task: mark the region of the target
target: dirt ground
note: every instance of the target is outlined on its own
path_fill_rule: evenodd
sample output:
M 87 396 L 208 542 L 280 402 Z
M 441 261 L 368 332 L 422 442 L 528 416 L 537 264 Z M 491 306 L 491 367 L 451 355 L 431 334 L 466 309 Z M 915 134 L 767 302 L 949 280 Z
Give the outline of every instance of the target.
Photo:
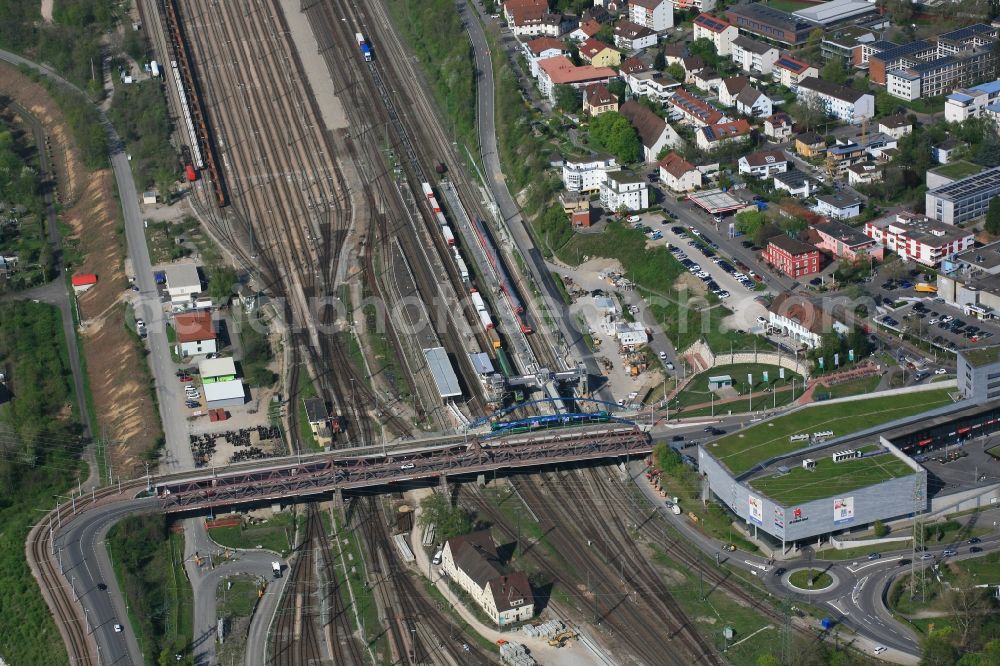
M 147 382 L 146 362 L 124 322 L 123 298 L 127 284 L 123 268 L 123 240 L 117 230 L 119 213 L 114 194 L 114 178 L 109 168 L 89 173 L 81 163 L 61 112 L 41 86 L 4 64 L 0 69 L 0 94 L 12 98 L 38 118 L 48 133 L 55 164 L 60 202 L 64 205 L 60 219 L 70 230 L 70 238 L 78 242 L 84 262 L 72 268 L 73 272 L 98 274 L 98 284 L 79 298 L 82 348 L 86 360 L 88 379 L 97 417 L 104 434 L 117 444 L 110 448 L 114 469 L 130 476 L 133 469 L 140 467 L 140 454 L 154 445 L 160 433 L 158 416 Z

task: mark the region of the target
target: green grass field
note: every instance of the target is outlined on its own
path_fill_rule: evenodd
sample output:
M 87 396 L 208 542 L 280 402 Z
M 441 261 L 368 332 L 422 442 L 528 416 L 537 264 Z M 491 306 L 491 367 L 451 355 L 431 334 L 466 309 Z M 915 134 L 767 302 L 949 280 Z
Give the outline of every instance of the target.
M 785 370 L 785 380 L 779 379 L 779 366 L 764 364 L 736 364 L 714 367 L 696 376 L 676 397 L 676 403 L 671 404 L 682 407 L 711 401 L 712 392 L 708 388 L 709 377 L 727 375 L 733 379 L 733 389 L 744 395 L 750 389 L 755 392 L 763 391 L 769 386 L 779 388 L 790 385 L 793 377 L 800 388 L 804 386 L 801 376 Z M 752 374 L 754 381 L 752 387 L 746 382 L 748 374 Z M 784 398 L 786 404 L 791 396 L 790 391 L 787 396 L 780 394 L 779 401 Z M 764 371 L 768 372 L 769 383 L 763 383 L 763 375 Z M 772 400 L 765 400 L 767 407 L 772 405 Z
M 867 377 L 846 382 L 828 388 L 824 387 L 818 388 L 816 392 L 829 394 L 829 399 L 872 393 L 879 384 L 881 377 L 877 375 L 871 377 Z
M 755 426 L 742 432 L 727 436 L 708 446 L 709 451 L 735 474 L 743 474 L 761 461 L 802 448 L 808 442 L 789 442 L 789 436 L 823 430 L 832 430 L 835 438 L 951 403 L 947 390 L 934 390 L 915 393 L 809 407 Z
M 779 503 L 786 504 L 798 504 L 821 498 L 839 495 L 858 488 L 876 484 L 891 479 L 916 473 L 905 462 L 889 454 L 868 458 L 854 459 L 835 464 L 828 456 L 817 458 L 815 468 L 810 472 L 798 466 L 785 475 L 764 477 L 750 482 L 752 487 Z
M 251 549 L 262 548 L 284 554 L 289 553 L 289 538 L 293 536 L 295 531 L 294 518 L 290 512 L 276 514 L 264 524 L 245 527 L 240 526 L 212 528 L 209 532 L 210 538 L 221 546 L 238 549 Z
M 818 569 L 803 569 L 792 573 L 789 578 L 789 582 L 796 587 L 803 589 L 811 589 L 820 590 L 829 587 L 833 581 L 831 576 Z

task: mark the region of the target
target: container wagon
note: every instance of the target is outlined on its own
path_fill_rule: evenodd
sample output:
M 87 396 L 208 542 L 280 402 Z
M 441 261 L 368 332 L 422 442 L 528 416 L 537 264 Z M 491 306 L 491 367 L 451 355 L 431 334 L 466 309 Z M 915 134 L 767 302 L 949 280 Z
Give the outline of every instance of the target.
M 373 59 L 371 48 L 365 39 L 361 32 L 356 33 L 356 40 L 362 55 L 366 62 L 371 62 Z
M 455 256 L 455 262 L 462 280 L 467 283 L 469 280 L 469 275 L 467 267 L 464 261 L 460 256 Z
M 452 231 L 448 225 L 442 225 L 442 233 L 446 242 L 448 246 L 455 246 L 455 238 Z
M 498 334 L 495 328 L 487 331 L 487 338 L 489 339 L 491 346 L 494 350 L 501 350 L 501 342 Z
M 478 292 L 473 291 L 470 295 L 472 301 L 474 305 L 477 312 L 485 310 L 485 305 L 484 301 L 481 296 Z
M 426 198 L 430 199 L 434 198 L 433 190 L 430 184 L 424 181 L 421 186 L 424 194 Z

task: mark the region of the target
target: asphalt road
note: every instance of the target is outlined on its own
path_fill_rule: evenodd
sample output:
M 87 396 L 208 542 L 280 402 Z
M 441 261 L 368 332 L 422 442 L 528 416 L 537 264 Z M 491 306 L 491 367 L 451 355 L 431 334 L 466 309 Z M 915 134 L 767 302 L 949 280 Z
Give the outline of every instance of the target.
M 194 613 L 192 650 L 195 664 L 208 666 L 216 663 L 217 603 L 217 591 L 219 583 L 225 578 L 239 574 L 247 574 L 259 577 L 270 582 L 255 611 L 245 652 L 247 665 L 262 664 L 268 630 L 287 577 L 273 579 L 271 562 L 278 560 L 287 572 L 287 565 L 279 556 L 268 551 L 239 551 L 230 559 L 218 565 L 211 565 L 211 554 L 222 552 L 221 548 L 210 539 L 202 516 L 184 520 L 185 540 L 185 569 L 193 589 L 195 605 Z M 199 555 L 204 563 L 200 567 L 196 559 Z
M 534 246 L 519 207 L 508 189 L 499 159 L 494 111 L 495 84 L 489 50 L 481 20 L 489 20 L 478 3 L 472 3 L 476 16 L 471 12 L 469 2 L 458 2 L 459 12 L 465 22 L 474 51 L 477 71 L 477 107 L 481 154 L 486 180 L 517 249 L 525 261 L 535 283 L 543 294 L 542 307 L 552 313 L 551 319 L 559 327 L 549 335 L 560 340 L 569 348 L 567 362 L 575 366 L 575 359 L 581 360 L 592 378 L 602 378 L 603 373 L 584 341 L 581 332 L 569 328 L 566 321 L 573 321 L 567 314 L 557 288 L 540 252 Z M 605 400 L 613 400 L 608 389 L 603 386 L 595 391 L 596 396 Z

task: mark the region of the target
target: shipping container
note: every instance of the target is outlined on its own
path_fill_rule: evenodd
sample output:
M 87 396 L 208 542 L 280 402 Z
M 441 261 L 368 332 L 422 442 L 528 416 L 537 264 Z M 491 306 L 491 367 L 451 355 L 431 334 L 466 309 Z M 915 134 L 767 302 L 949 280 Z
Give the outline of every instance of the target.
M 498 351 L 501 347 L 501 342 L 495 328 L 487 331 L 487 336 L 490 342 L 493 349 Z
M 361 32 L 356 33 L 356 41 L 365 60 L 369 62 L 373 60 L 372 52 L 370 46 L 366 41 Z
M 456 259 L 456 264 L 458 267 L 459 273 L 464 282 L 468 282 L 469 279 L 469 275 L 467 267 L 463 259 L 459 255 Z
M 455 238 L 449 226 L 445 224 L 442 228 L 442 233 L 448 246 L 455 246 Z
M 435 197 L 434 196 L 433 190 L 430 184 L 426 182 L 424 182 L 421 187 L 424 194 L 427 199 L 431 199 Z
M 150 65 L 151 71 L 151 75 L 154 77 L 160 77 L 160 72 L 159 65 L 156 60 L 152 60 Z
M 475 307 L 477 312 L 481 312 L 486 310 L 484 301 L 481 296 L 478 292 L 472 292 L 470 296 L 473 303 Z
M 494 328 L 492 320 L 488 312 L 484 309 L 478 311 L 479 317 L 484 330 L 488 331 Z

